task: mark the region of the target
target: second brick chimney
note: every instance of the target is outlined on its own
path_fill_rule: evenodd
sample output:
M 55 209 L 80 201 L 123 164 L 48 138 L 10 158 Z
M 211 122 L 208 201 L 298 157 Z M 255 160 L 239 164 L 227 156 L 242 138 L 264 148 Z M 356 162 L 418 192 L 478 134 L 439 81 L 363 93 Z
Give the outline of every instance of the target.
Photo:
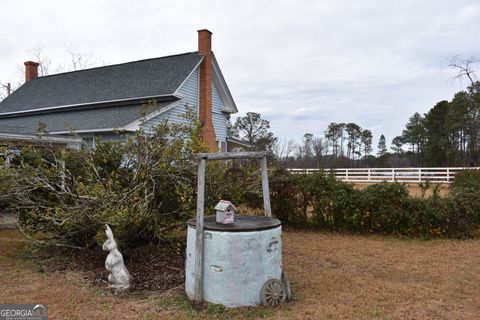
M 24 61 L 25 69 L 25 81 L 29 81 L 37 78 L 38 76 L 38 70 L 39 62 L 27 61 L 25 63 Z
M 202 124 L 203 128 L 202 134 L 204 142 L 210 151 L 217 151 L 218 147 L 217 147 L 215 131 L 213 126 L 212 115 L 212 60 L 211 39 L 212 33 L 206 29 L 198 30 L 198 51 L 204 55 L 204 58 L 200 66 L 200 81 L 199 118 Z

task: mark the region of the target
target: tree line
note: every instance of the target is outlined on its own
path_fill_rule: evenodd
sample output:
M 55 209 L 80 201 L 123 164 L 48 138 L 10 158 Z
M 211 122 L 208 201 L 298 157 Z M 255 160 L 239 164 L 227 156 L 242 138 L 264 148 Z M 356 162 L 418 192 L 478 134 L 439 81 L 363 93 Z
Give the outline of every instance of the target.
M 456 93 L 450 102 L 445 100 L 439 102 L 424 115 L 416 113 L 410 117 L 402 134 L 396 138 L 398 142 L 397 156 L 399 160 L 406 161 L 417 166 L 478 166 L 480 153 L 480 81 L 470 83 L 467 90 Z M 402 146 L 407 147 L 407 151 L 402 150 Z
M 452 166 L 477 166 L 480 160 L 480 81 L 475 81 L 466 90 L 456 93 L 450 102 L 445 100 L 439 102 L 423 115 L 417 112 L 410 117 L 401 135 L 393 137 L 388 148 L 386 139 L 383 134 L 379 137 L 375 154 L 373 154 L 373 137 L 372 132 L 355 123 L 330 123 L 322 136 L 316 136 L 311 133 L 305 133 L 299 142 L 292 139 L 281 141 L 271 132 L 269 121 L 263 119 L 259 113 L 249 112 L 246 116 L 237 118 L 236 122 L 230 126 L 229 135 L 245 141 L 249 145 L 248 150 L 271 150 L 279 160 L 289 167 L 310 168 L 353 167 L 383 167 Z
M 368 129 L 364 129 L 359 125 L 355 123 L 341 123 L 331 122 L 322 136 L 316 136 L 310 132 L 304 134 L 300 143 L 290 140 L 275 143 L 272 147 L 272 150 L 278 159 L 289 167 L 310 168 L 351 167 L 374 167 L 382 156 L 377 157 L 372 154 L 373 150 L 373 137 L 372 132 Z M 383 134 L 379 140 L 379 146 L 386 143 Z
M 230 128 L 229 135 L 247 141 L 250 150 L 271 150 L 287 167 L 312 168 L 361 167 L 415 167 L 428 166 L 432 167 L 451 166 L 467 167 L 480 165 L 480 84 L 472 68 L 473 64 L 480 62 L 475 56 L 465 60 L 454 57 L 447 66 L 457 71 L 455 79 L 466 79 L 469 84 L 466 89 L 456 93 L 450 101 L 444 100 L 440 101 L 425 114 L 415 113 L 410 117 L 402 133 L 392 139 L 388 149 L 385 135 L 380 135 L 375 154 L 373 154 L 373 133 L 355 123 L 330 123 L 322 136 L 316 136 L 311 133 L 305 133 L 299 142 L 292 140 L 279 141 L 270 130 L 270 124 L 257 113 L 250 112 L 244 117 L 240 117 Z
M 249 112 L 243 117 L 237 118 L 234 124 L 229 124 L 229 137 L 242 140 L 250 151 L 271 150 L 279 160 L 292 167 L 318 167 L 363 166 L 374 166 L 377 159 L 372 153 L 373 136 L 371 131 L 363 128 L 355 123 L 330 123 L 323 136 L 316 136 L 311 133 L 305 133 L 300 143 L 293 140 L 279 141 L 270 130 L 270 124 L 268 120 L 263 119 L 259 113 Z M 386 154 L 385 147 L 381 148 L 382 143 L 385 144 L 385 139 L 382 134 L 379 141 L 380 156 Z
M 299 143 L 292 140 L 280 142 L 276 138 L 268 140 L 269 144 L 263 144 L 261 148 L 267 147 L 273 151 L 279 159 L 289 167 L 307 168 L 362 167 L 463 167 L 479 166 L 480 162 L 480 81 L 474 81 L 470 74 L 471 84 L 464 90 L 456 93 L 450 101 L 444 100 L 438 102 L 425 114 L 415 113 L 409 118 L 401 135 L 393 137 L 388 148 L 386 139 L 383 134 L 379 137 L 375 154 L 373 154 L 373 139 L 372 132 L 368 129 L 364 129 L 356 123 L 330 123 L 322 136 L 316 136 L 311 133 L 305 133 Z

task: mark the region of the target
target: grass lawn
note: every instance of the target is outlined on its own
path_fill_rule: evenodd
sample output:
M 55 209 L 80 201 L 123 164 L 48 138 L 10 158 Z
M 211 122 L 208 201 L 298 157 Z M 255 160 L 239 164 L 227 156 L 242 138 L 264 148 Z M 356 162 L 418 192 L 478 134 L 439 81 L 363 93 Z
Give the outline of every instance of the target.
M 259 308 L 225 309 L 217 305 L 192 306 L 183 294 L 181 287 L 164 292 L 136 292 L 124 295 L 115 295 L 105 290 L 102 285 L 93 286 L 87 282 L 81 274 L 70 271 L 43 272 L 34 261 L 25 255 L 23 237 L 15 230 L 0 230 L 0 303 L 40 303 L 49 305 L 49 319 L 253 319 L 261 318 L 284 319 L 480 319 L 480 240 L 436 240 L 428 241 L 401 239 L 390 237 L 344 235 L 323 233 L 288 231 L 284 233 L 284 264 L 293 284 L 295 300 L 277 309 Z

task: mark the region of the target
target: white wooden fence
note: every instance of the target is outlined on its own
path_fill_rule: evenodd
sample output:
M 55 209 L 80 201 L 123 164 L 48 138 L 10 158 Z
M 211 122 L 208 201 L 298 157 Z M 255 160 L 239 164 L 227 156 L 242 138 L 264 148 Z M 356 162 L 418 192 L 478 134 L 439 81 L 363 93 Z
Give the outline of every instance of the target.
M 428 181 L 434 183 L 449 183 L 453 182 L 455 174 L 460 171 L 468 169 L 471 170 L 478 170 L 480 167 L 423 167 L 419 168 L 350 168 L 324 169 L 327 173 L 333 171 L 336 178 L 343 181 L 366 183 L 373 183 L 385 181 L 390 182 L 419 183 Z M 288 170 L 293 174 L 310 174 L 323 169 L 303 169 L 294 168 Z

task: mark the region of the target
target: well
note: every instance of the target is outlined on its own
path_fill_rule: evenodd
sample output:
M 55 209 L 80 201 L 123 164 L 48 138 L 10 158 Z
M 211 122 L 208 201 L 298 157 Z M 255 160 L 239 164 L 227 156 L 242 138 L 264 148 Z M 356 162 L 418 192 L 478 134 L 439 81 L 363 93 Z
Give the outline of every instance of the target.
M 281 223 L 278 219 L 262 216 L 255 216 L 235 215 L 235 224 L 227 225 L 217 223 L 214 216 L 206 216 L 204 222 L 203 292 L 203 300 L 213 303 L 222 304 L 227 307 L 256 306 L 262 304 L 262 288 L 269 279 L 282 279 L 282 254 Z M 196 243 L 196 218 L 188 221 L 185 291 L 190 299 L 194 299 L 195 261 Z
M 196 302 L 207 301 L 224 305 L 230 307 L 264 305 L 275 307 L 291 298 L 291 293 L 288 279 L 282 269 L 281 223 L 278 219 L 272 218 L 268 181 L 267 158 L 268 152 L 207 153 L 196 154 L 194 158 L 198 161 L 197 206 L 196 218 L 188 221 L 185 289 L 189 298 Z M 230 201 L 222 200 L 216 205 L 217 216 L 204 216 L 205 204 L 205 172 L 207 160 L 231 160 L 234 159 L 260 159 L 262 190 L 265 216 L 232 216 L 234 208 Z

